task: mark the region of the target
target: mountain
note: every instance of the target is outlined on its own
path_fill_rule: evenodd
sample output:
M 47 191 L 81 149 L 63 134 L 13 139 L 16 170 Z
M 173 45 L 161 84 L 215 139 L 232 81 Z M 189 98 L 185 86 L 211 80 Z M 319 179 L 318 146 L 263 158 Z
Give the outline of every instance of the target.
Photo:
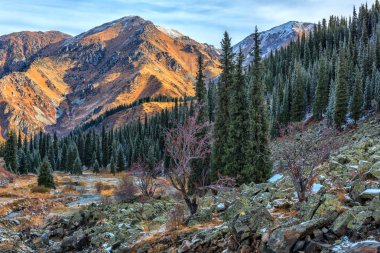
M 217 77 L 220 72 L 218 60 L 219 52 L 215 47 L 197 42 L 175 30 L 158 26 L 137 16 L 129 16 L 104 24 L 74 37 L 57 31 L 41 32 L 21 32 L 0 36 L 0 138 L 5 135 L 8 128 L 27 133 L 42 131 L 56 132 L 60 135 L 68 133 L 77 127 L 99 117 L 109 110 L 118 106 L 130 104 L 142 98 L 159 96 L 176 97 L 195 94 L 193 83 L 196 70 L 196 59 L 199 54 L 204 55 L 207 79 Z M 289 22 L 260 34 L 263 57 L 279 48 L 287 45 L 303 34 L 309 34 L 315 25 L 309 23 Z M 245 66 L 252 62 L 253 34 L 234 46 L 235 53 L 241 46 L 246 57 Z M 130 109 L 105 120 L 107 127 L 117 127 L 122 122 L 129 122 Z M 168 108 L 168 103 L 159 105 L 155 103 L 141 106 L 135 111 L 150 115 L 156 109 Z M 141 116 L 135 113 L 133 119 Z
M 261 43 L 261 52 L 263 57 L 268 56 L 271 52 L 288 45 L 293 41 L 295 41 L 303 35 L 308 35 L 312 32 L 314 28 L 314 24 L 310 23 L 306 23 L 294 21 L 291 21 L 281 25 L 273 28 L 267 31 L 261 32 L 259 36 Z M 245 57 L 244 65 L 246 66 L 253 61 L 254 37 L 253 39 L 254 34 L 251 34 L 240 42 L 233 46 L 233 52 L 238 53 L 240 46 Z
M 71 37 L 70 35 L 62 33 L 58 31 L 50 31 L 46 32 L 19 32 L 6 35 L 0 36 L 0 77 L 10 72 L 23 70 L 33 59 L 56 49 L 62 42 Z
M 154 97 L 160 95 L 171 97 L 194 95 L 193 81 L 196 71 L 196 59 L 199 54 L 203 55 L 206 65 L 206 77 L 211 78 L 219 75 L 218 60 L 218 52 L 213 46 L 199 43 L 176 31 L 156 26 L 151 22 L 136 16 L 129 16 L 99 26 L 77 36 L 73 37 L 57 32 L 24 32 L 3 36 L 0 40 L 1 49 L 0 54 L 2 74 L 0 80 L 0 129 L 2 136 L 10 128 L 18 129 L 26 133 L 41 130 L 55 131 L 59 134 L 65 134 L 86 121 L 96 117 L 106 111 L 117 106 L 131 103 L 143 97 Z

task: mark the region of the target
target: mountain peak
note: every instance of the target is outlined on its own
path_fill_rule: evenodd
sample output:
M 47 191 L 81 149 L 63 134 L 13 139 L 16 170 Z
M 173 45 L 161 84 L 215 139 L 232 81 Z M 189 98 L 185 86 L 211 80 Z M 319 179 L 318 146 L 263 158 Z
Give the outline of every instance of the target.
M 314 24 L 310 23 L 295 21 L 290 21 L 284 24 L 271 28 L 270 30 L 264 31 L 260 33 L 261 48 L 262 56 L 265 57 L 269 55 L 273 51 L 286 46 L 291 42 L 296 40 L 303 35 L 308 35 L 312 32 L 314 28 Z M 233 47 L 234 52 L 237 52 L 241 46 L 245 58 L 244 65 L 246 66 L 250 64 L 253 60 L 254 38 L 253 33 L 244 39 Z

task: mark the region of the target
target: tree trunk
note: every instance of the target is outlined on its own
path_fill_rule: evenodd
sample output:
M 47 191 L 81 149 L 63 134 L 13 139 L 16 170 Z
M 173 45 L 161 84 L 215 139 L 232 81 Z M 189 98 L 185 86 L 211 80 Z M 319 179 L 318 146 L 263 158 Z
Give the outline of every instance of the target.
M 198 206 L 197 201 L 195 196 L 191 197 L 193 198 L 191 200 L 190 197 L 186 195 L 184 195 L 184 199 L 186 203 L 186 204 L 188 207 L 191 215 L 195 214 L 198 208 Z

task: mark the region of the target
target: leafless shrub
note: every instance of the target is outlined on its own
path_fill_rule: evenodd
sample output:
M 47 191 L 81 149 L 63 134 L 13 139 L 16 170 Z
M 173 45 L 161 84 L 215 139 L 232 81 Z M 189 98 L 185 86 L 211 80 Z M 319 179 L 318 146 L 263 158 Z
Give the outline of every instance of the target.
M 278 141 L 277 150 L 280 160 L 280 168 L 282 171 L 290 176 L 300 202 L 305 201 L 318 174 L 317 170 L 317 166 L 327 160 L 331 152 L 340 146 L 336 137 L 339 133 L 335 130 L 325 127 L 321 127 L 317 130 L 307 130 L 303 124 L 300 123 L 296 124 L 290 124 L 287 128 L 282 130 L 282 133 L 285 137 Z
M 96 182 L 95 184 L 95 188 L 98 194 L 99 194 L 103 191 L 109 190 L 112 189 L 112 186 L 105 184 L 101 182 Z
M 138 187 L 141 192 L 143 196 L 148 198 L 153 197 L 157 188 L 157 186 L 154 182 L 153 173 L 159 169 L 154 169 L 154 171 L 149 170 L 147 165 L 144 163 L 140 161 L 139 161 L 132 164 L 131 169 L 132 175 L 134 175 L 137 179 L 137 181 Z
M 135 186 L 133 182 L 133 178 L 131 177 L 127 174 L 126 174 L 122 177 L 121 182 L 119 187 L 115 192 L 115 196 L 118 201 L 123 202 L 129 202 L 133 201 L 137 199 L 137 194 L 138 190 L 136 186 Z
M 166 228 L 168 231 L 172 231 L 176 230 L 183 225 L 185 221 L 185 217 L 184 206 L 180 204 L 176 204 L 173 208 L 168 214 L 168 220 L 166 224 Z
M 166 130 L 165 141 L 166 152 L 172 159 L 173 165 L 170 169 L 169 174 L 169 178 L 174 188 L 181 192 L 182 196 L 186 203 L 192 215 L 197 211 L 197 201 L 195 195 L 191 196 L 189 184 L 189 178 L 191 174 L 190 162 L 195 159 L 204 159 L 210 151 L 209 146 L 210 139 L 208 135 L 199 135 L 208 125 L 198 123 L 195 116 L 187 118 L 182 125 L 178 124 L 173 128 Z

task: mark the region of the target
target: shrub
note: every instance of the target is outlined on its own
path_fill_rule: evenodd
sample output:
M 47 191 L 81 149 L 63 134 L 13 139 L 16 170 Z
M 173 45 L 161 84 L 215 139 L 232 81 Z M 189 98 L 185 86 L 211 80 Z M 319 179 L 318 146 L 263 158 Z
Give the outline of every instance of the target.
M 50 188 L 48 188 L 44 186 L 34 186 L 31 188 L 31 192 L 34 193 L 48 193 L 50 192 Z
M 176 230 L 183 225 L 184 225 L 185 217 L 184 206 L 180 204 L 176 204 L 173 208 L 168 214 L 168 219 L 166 224 L 166 228 L 168 231 L 172 231 Z
M 133 180 L 133 179 L 126 174 L 124 175 L 123 176 L 119 187 L 115 192 L 115 196 L 118 201 L 123 202 L 132 202 L 136 200 L 137 198 L 137 194 L 138 190 L 136 186 L 134 185 Z
M 99 194 L 103 191 L 109 190 L 112 189 L 112 186 L 105 184 L 101 182 L 96 182 L 95 184 L 95 188 L 98 194 L 99 192 Z

